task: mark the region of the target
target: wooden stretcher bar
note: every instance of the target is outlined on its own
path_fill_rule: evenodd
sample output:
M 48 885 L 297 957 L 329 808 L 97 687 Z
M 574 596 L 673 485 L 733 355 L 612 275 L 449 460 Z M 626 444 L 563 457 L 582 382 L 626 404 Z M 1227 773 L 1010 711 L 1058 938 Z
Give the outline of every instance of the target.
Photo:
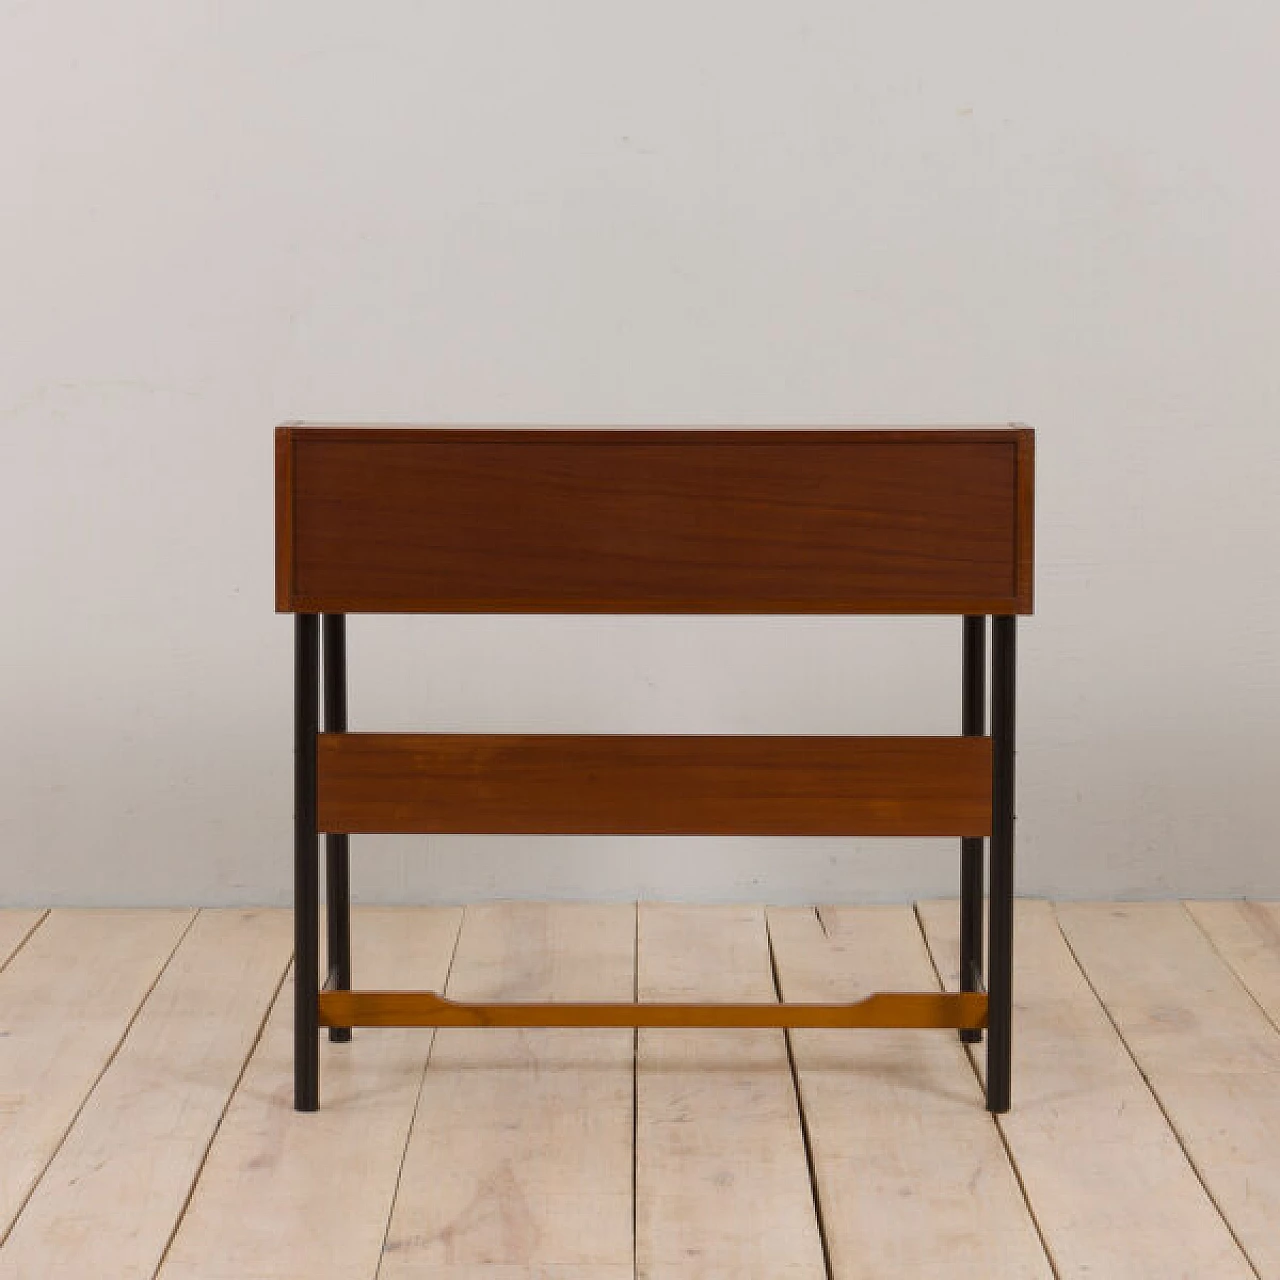
M 324 833 L 478 833 L 493 834 L 986 836 L 991 824 L 991 739 L 984 737 L 862 737 L 814 736 L 410 734 L 321 733 L 317 745 L 317 826 Z
M 878 993 L 851 1003 L 506 1003 L 453 1001 L 431 992 L 325 990 L 319 996 L 319 1023 L 325 1027 L 507 1027 L 738 1028 L 945 1028 L 979 1030 L 987 1025 L 987 996 L 981 993 Z

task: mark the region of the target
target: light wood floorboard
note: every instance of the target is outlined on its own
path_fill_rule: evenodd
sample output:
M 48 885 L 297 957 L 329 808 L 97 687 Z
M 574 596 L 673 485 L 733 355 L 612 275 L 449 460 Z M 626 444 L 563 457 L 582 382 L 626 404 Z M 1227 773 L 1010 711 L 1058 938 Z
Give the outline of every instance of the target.
M 288 913 L 243 911 L 0 911 L 0 1232 L 0 1279 L 321 1280 L 809 1280 L 922 1276 L 1083 1280 L 1280 1280 L 1280 903 L 1051 904 L 1020 902 L 1016 925 L 1013 1111 L 995 1123 L 982 1106 L 983 1046 L 971 1052 L 945 1031 L 690 1031 L 447 1029 L 359 1029 L 350 1045 L 321 1044 L 321 1111 L 292 1111 L 292 994 Z M 356 987 L 441 990 L 466 1000 L 774 1000 L 854 1000 L 872 992 L 956 986 L 958 906 L 948 902 L 907 907 L 777 908 L 494 903 L 462 908 L 360 908 L 354 918 Z
M 741 1277 L 746 1280 L 823 1280 L 825 1268 L 795 1090 L 784 1032 L 764 1030 L 645 1030 L 638 1035 L 636 1156 L 636 1274 L 643 1280 L 695 1280 L 702 1277 Z M 776 996 L 764 910 L 758 907 L 695 907 L 643 903 L 639 908 L 638 983 L 640 1000 L 774 1001 Z
M 1280 1028 L 1280 904 L 1250 901 L 1187 902 L 1187 908 L 1223 959 L 1229 964 L 1274 1025 Z
M 51 913 L 0 974 L 0 1238 L 7 1235 L 18 1212 L 56 1152 L 80 1108 L 119 1045 L 132 1020 L 195 915 L 187 910 L 58 910 Z
M 633 1032 L 628 1029 L 440 1029 L 425 1078 L 388 1234 L 380 1280 L 502 1280 L 523 1275 L 540 1280 L 616 1280 L 633 1276 Z M 458 999 L 519 1000 L 630 1000 L 634 994 L 635 905 L 488 903 L 467 908 L 447 993 Z
M 370 1280 L 376 1273 L 405 1144 L 431 1040 L 429 1030 L 357 1030 L 350 1044 L 321 1043 L 320 1111 L 303 1115 L 293 1110 L 292 982 L 286 982 L 214 1141 L 195 1192 L 159 1275 L 165 1280 Z M 444 982 L 462 914 L 457 908 L 357 908 L 352 923 L 354 980 L 369 987 L 406 985 L 438 988 Z
M 1151 1094 L 1063 940 L 1049 903 L 1018 902 L 1015 920 L 1013 1108 L 999 1121 L 1061 1280 L 1149 1280 L 1150 1276 L 1246 1280 L 1252 1273 L 1217 1211 L 1203 1190 Z M 957 985 L 959 941 L 956 903 L 920 903 L 919 911 L 939 968 L 949 988 Z M 973 1054 L 980 1071 L 985 1071 L 984 1045 Z
M 14 908 L 0 909 L 0 969 L 3 969 L 8 962 L 24 943 L 45 917 L 46 911 Z
M 957 1035 L 948 1031 L 864 1031 L 813 1030 L 790 1033 L 809 1130 L 834 1278 L 838 1280 L 944 1275 L 954 1280 L 1046 1279 L 1052 1275 L 1033 1223 Z M 930 990 L 939 985 L 911 907 L 771 908 L 769 926 L 784 998 L 793 1001 L 856 999 L 875 990 Z
M 291 915 L 285 911 L 202 911 L 183 940 L 39 1184 L 0 1255 L 0 1280 L 53 1280 L 81 1276 L 104 1280 L 151 1280 L 196 1177 L 208 1145 L 281 982 L 292 946 Z
M 1260 1275 L 1268 1280 L 1280 1275 L 1280 1034 L 1180 903 L 1066 904 L 1058 909 L 1063 931 L 1154 1091 L 1194 1165 Z

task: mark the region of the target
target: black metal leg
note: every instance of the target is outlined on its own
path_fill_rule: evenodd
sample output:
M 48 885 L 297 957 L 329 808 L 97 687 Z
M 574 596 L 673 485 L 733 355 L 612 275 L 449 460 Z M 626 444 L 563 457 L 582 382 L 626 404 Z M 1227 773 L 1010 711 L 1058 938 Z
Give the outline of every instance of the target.
M 1009 1110 L 1011 1087 L 1012 962 L 1014 915 L 1014 773 L 1016 666 L 1016 619 L 1010 615 L 993 619 L 992 669 L 993 802 L 989 918 L 989 1018 L 987 1052 L 987 1109 L 999 1114 Z
M 984 840 L 980 837 L 966 837 L 961 840 L 961 919 L 960 942 L 960 990 L 967 992 L 984 991 L 983 960 Z M 963 619 L 962 716 L 962 733 L 967 736 L 985 735 L 985 671 L 986 619 L 982 616 L 968 616 Z M 960 1030 L 960 1039 L 967 1043 L 976 1043 L 982 1040 L 982 1030 Z
M 328 972 L 326 987 L 337 990 L 351 990 L 349 854 L 349 835 L 329 833 L 326 837 L 326 905 Z M 345 732 L 347 725 L 345 615 L 324 615 L 323 622 L 324 725 L 325 732 Z M 331 1042 L 349 1042 L 352 1037 L 351 1028 L 331 1027 L 328 1034 Z
M 318 853 L 316 823 L 316 740 L 318 716 L 318 630 L 316 614 L 298 614 L 295 618 L 295 980 L 295 1110 L 312 1112 L 318 1109 L 319 1042 L 318 1037 Z

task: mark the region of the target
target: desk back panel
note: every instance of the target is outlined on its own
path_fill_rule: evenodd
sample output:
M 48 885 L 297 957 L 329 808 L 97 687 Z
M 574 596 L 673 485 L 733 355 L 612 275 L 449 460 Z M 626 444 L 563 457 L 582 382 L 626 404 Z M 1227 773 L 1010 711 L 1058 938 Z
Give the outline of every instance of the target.
M 373 612 L 859 614 L 1011 614 L 1031 611 L 1033 432 L 1022 428 L 930 430 L 543 430 L 313 427 L 292 425 L 276 432 L 278 610 L 327 613 Z

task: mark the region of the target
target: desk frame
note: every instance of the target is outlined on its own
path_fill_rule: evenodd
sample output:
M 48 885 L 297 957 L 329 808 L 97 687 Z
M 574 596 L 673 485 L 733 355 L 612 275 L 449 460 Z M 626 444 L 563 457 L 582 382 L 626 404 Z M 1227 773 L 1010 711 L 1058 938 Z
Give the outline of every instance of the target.
M 333 1042 L 350 1041 L 353 1026 L 894 1027 L 954 1028 L 967 1043 L 987 1038 L 987 1108 L 1008 1111 L 1011 1085 L 1016 614 L 1031 612 L 1032 432 L 1025 428 L 830 432 L 585 432 L 303 427 L 293 423 L 277 431 L 277 608 L 295 614 L 295 1107 L 309 1112 L 319 1105 L 319 1031 L 324 1026 Z M 879 994 L 852 1003 L 743 1005 L 454 1002 L 431 992 L 353 991 L 350 946 L 349 836 L 355 831 L 579 831 L 553 786 L 534 787 L 529 776 L 557 778 L 583 744 L 596 750 L 615 790 L 598 801 L 622 822 L 606 830 L 638 833 L 961 834 L 961 991 Z M 347 721 L 346 617 L 347 612 L 397 612 L 958 613 L 962 620 L 962 737 L 957 739 L 669 739 L 435 735 L 349 735 Z M 575 558 L 566 584 L 529 583 L 517 564 L 502 584 L 460 589 L 447 561 L 489 568 L 470 543 L 451 541 L 425 507 L 405 506 L 411 555 L 401 553 L 401 580 L 384 571 L 381 482 L 395 505 L 399 471 L 378 476 L 383 444 L 409 448 L 408 459 L 455 457 L 501 472 L 515 449 L 546 444 L 573 504 L 595 482 L 612 483 L 616 471 L 596 465 L 617 442 L 650 468 L 655 487 L 677 487 L 668 509 L 690 517 L 678 554 L 652 514 L 635 527 L 667 556 L 634 567 L 608 547 L 595 560 L 621 566 L 619 589 L 585 595 L 577 579 L 598 571 L 590 550 Z M 681 488 L 681 447 L 707 442 L 743 474 L 705 503 L 742 527 L 740 481 L 765 514 L 791 503 L 791 520 L 816 519 L 801 553 L 830 528 L 855 529 L 868 545 L 826 546 L 811 568 L 819 593 L 779 600 L 781 578 L 731 540 L 712 543 L 721 562 L 690 588 L 688 540 L 705 522 L 698 493 Z M 956 484 L 993 531 L 1013 513 L 1007 548 L 984 534 L 956 564 L 960 587 L 949 597 L 936 588 L 955 522 L 931 532 L 910 483 L 895 497 L 895 444 L 915 444 L 928 483 L 944 496 L 948 446 L 979 447 L 953 454 L 973 472 Z M 817 467 L 806 489 L 763 465 L 799 458 L 811 446 L 850 446 L 848 493 L 834 489 L 824 509 L 808 499 L 825 474 Z M 490 517 L 515 548 L 542 530 L 510 512 L 509 487 L 532 494 L 518 473 L 505 473 L 493 487 L 509 491 L 505 509 L 484 483 L 464 500 L 463 517 Z M 627 771 L 691 781 L 670 814 L 656 815 L 636 802 Z M 324 831 L 329 973 L 319 980 L 319 835 Z M 890 788 L 887 802 L 859 794 L 856 773 L 863 769 Z M 990 838 L 990 899 L 985 963 L 982 928 L 985 836 Z M 985 736 L 987 615 L 992 617 L 990 737 Z M 488 768 L 484 803 L 468 798 L 466 781 L 480 764 Z M 749 784 L 760 776 L 777 778 L 780 791 L 758 803 Z M 298 448 L 309 444 L 325 464 L 300 475 Z M 810 776 L 787 761 L 813 759 L 814 792 L 798 795 Z M 987 588 L 1006 560 L 1010 585 L 1002 596 Z M 1010 475 L 996 467 L 995 443 L 1012 447 Z M 871 472 L 890 458 L 890 471 L 870 479 L 859 471 L 863 444 Z M 975 777 L 986 788 L 981 818 L 974 816 Z M 654 594 L 670 578 L 685 595 Z M 885 564 L 898 575 L 886 592 Z M 331 525 L 350 525 L 334 542 Z M 834 768 L 837 786 L 819 785 Z

